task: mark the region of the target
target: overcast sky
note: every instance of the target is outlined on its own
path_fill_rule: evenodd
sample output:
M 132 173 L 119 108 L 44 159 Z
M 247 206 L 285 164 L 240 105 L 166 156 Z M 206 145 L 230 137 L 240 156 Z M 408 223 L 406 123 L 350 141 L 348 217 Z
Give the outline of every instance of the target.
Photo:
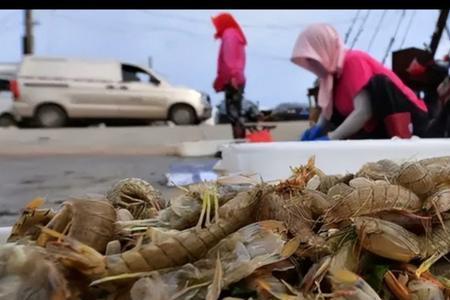
M 127 62 L 147 65 L 149 56 L 152 56 L 154 69 L 174 84 L 187 86 L 208 92 L 212 97 L 215 104 L 223 98 L 223 94 L 215 94 L 211 86 L 216 73 L 216 62 L 219 43 L 213 39 L 214 30 L 209 18 L 221 11 L 215 10 L 34 10 L 34 17 L 37 24 L 35 28 L 35 51 L 37 55 L 74 57 L 81 58 L 111 58 Z M 246 97 L 259 102 L 264 107 L 270 107 L 282 102 L 307 102 L 306 89 L 310 87 L 314 79 L 312 75 L 292 64 L 289 60 L 293 45 L 300 31 L 307 25 L 314 22 L 327 22 L 335 26 L 344 38 L 357 14 L 358 10 L 230 10 L 242 25 L 248 39 L 246 72 L 247 80 Z M 354 48 L 368 51 L 376 58 L 382 61 L 389 43 L 397 30 L 392 50 L 413 46 L 423 48 L 424 43 L 429 44 L 438 16 L 439 10 L 361 10 L 347 41 L 347 46 L 354 44 Z M 0 62 L 18 62 L 21 57 L 21 37 L 23 33 L 23 10 L 1 10 L 0 15 L 0 50 Z M 448 35 L 444 33 L 436 57 L 441 58 L 450 48 Z M 390 67 L 391 59 L 389 55 L 385 63 Z

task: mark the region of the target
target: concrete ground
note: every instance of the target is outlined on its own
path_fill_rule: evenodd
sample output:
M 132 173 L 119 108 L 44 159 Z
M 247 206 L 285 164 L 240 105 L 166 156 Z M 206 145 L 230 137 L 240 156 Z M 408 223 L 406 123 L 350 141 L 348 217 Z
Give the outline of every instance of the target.
M 172 155 L 176 154 L 178 145 L 183 142 L 213 140 L 228 140 L 232 139 L 231 125 L 201 126 L 176 126 L 172 127 L 164 126 L 120 127 L 113 127 L 101 128 L 97 127 L 50 129 L 22 129 L 12 128 L 4 129 L 0 128 L 0 156 L 5 155 L 54 155 L 58 154 L 65 155 L 79 154 L 88 155 L 100 154 L 143 155 Z M 306 128 L 308 123 L 304 120 L 299 122 L 267 123 L 265 125 L 277 126 L 272 132 L 273 140 L 278 141 L 295 141 Z
M 167 156 L 141 156 L 137 155 L 129 156 L 119 155 L 88 156 L 68 155 L 64 156 L 7 157 L 0 157 L 0 226 L 7 226 L 13 224 L 18 214 L 27 202 L 36 197 L 43 197 L 47 199 L 46 207 L 56 207 L 64 200 L 72 196 L 80 196 L 88 194 L 103 194 L 118 180 L 128 177 L 138 177 L 150 182 L 168 198 L 172 197 L 181 191 L 176 188 L 165 187 L 165 174 L 172 163 L 178 162 L 201 163 L 212 158 L 183 158 Z
M 38 196 L 48 199 L 47 206 L 56 206 L 69 197 L 93 193 L 103 194 L 115 181 L 128 177 L 138 177 L 150 182 L 168 198 L 180 191 L 174 188 L 167 188 L 164 184 L 164 177 L 171 163 L 178 162 L 202 163 L 212 158 L 183 158 L 175 156 L 182 142 L 213 140 L 228 140 L 232 138 L 230 125 L 222 125 L 216 126 L 202 125 L 177 127 L 159 126 L 128 127 L 41 129 L 0 129 L 0 226 L 10 225 L 14 222 L 21 208 L 29 201 Z M 307 126 L 307 122 L 301 122 L 267 123 L 278 127 L 271 132 L 275 141 L 295 141 Z M 196 148 L 206 147 L 202 144 Z

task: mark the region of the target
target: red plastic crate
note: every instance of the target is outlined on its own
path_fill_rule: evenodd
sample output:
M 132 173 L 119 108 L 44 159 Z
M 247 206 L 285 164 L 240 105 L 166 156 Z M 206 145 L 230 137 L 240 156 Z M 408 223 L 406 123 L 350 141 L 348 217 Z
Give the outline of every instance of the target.
M 265 129 L 257 131 L 249 132 L 246 135 L 246 139 L 251 143 L 271 142 L 273 141 L 273 139 L 271 133 L 268 129 Z

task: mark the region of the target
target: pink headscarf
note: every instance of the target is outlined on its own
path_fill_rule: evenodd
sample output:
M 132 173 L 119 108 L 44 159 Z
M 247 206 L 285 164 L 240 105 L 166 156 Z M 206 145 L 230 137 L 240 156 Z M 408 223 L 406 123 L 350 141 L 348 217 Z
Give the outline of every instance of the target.
M 326 119 L 330 119 L 333 111 L 333 87 L 334 75 L 339 76 L 343 66 L 345 53 L 344 43 L 335 29 L 331 26 L 327 24 L 314 24 L 307 27 L 298 37 L 293 50 L 291 61 L 296 64 L 316 74 L 314 66 L 309 63 L 307 59 L 313 59 L 320 63 L 328 73 L 325 77 L 320 78 L 320 85 L 318 99 L 318 104 L 322 109 L 322 113 Z

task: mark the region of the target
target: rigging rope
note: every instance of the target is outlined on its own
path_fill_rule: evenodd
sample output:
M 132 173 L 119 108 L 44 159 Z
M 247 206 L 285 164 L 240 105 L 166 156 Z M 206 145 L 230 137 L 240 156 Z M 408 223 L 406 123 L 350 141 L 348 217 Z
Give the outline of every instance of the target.
M 357 20 L 360 13 L 360 11 L 359 9 L 356 13 L 355 17 L 354 17 L 352 22 L 347 31 L 345 35 L 344 43 L 346 44 L 350 35 Z
M 396 36 L 399 30 L 401 24 L 405 15 L 405 10 L 403 10 L 398 23 L 397 26 L 397 27 L 392 38 L 390 40 L 383 59 L 382 62 L 384 64 L 394 43 L 395 41 Z
M 366 51 L 370 52 L 370 50 L 375 39 L 381 27 L 381 25 L 384 19 L 387 12 L 387 10 L 384 10 L 379 21 L 372 37 L 369 43 L 368 50 Z
M 360 26 L 359 30 L 353 40 L 351 47 L 351 50 L 354 47 L 358 39 L 362 32 L 363 32 L 365 23 L 366 23 L 369 16 L 371 12 L 371 10 L 368 10 Z
M 400 49 L 401 49 L 403 45 L 406 40 L 406 38 L 408 34 L 413 20 L 416 12 L 415 9 L 412 13 L 410 18 L 404 35 L 400 45 L 399 48 Z

